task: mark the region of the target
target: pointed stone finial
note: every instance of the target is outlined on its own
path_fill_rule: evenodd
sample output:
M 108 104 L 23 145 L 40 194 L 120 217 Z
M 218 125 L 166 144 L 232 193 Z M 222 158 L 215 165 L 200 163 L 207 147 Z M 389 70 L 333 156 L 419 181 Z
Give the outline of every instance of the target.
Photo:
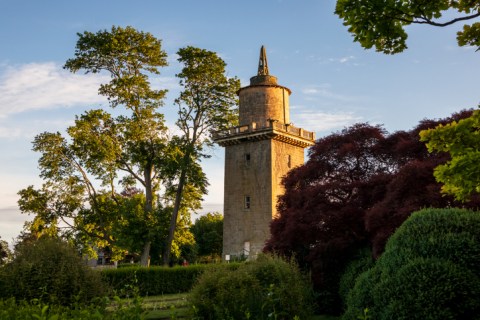
M 260 50 L 260 54 L 258 70 L 258 75 L 260 76 L 265 75 L 269 75 L 269 73 L 267 59 L 265 47 L 264 48 L 263 44 Z

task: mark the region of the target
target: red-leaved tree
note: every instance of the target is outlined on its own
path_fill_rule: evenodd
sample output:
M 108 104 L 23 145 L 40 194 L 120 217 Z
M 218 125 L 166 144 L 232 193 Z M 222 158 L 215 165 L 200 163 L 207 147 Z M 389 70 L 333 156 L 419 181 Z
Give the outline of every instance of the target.
M 382 253 L 387 239 L 412 212 L 424 207 L 437 207 L 458 206 L 477 207 L 480 203 L 477 198 L 466 204 L 455 203 L 452 198 L 440 194 L 440 186 L 433 177 L 433 168 L 447 160 L 448 154 L 429 154 L 424 144 L 419 141 L 418 131 L 467 117 L 471 114 L 471 110 L 461 112 L 441 121 L 424 120 L 412 131 L 401 131 L 389 134 L 380 126 L 357 124 L 318 140 L 309 151 L 309 159 L 303 166 L 293 169 L 283 180 L 285 194 L 278 199 L 279 216 L 271 222 L 271 237 L 267 242 L 265 250 L 287 256 L 294 256 L 302 267 L 311 270 L 313 283 L 324 311 L 335 312 L 339 305 L 338 282 L 344 267 L 358 249 L 371 246 L 375 258 Z

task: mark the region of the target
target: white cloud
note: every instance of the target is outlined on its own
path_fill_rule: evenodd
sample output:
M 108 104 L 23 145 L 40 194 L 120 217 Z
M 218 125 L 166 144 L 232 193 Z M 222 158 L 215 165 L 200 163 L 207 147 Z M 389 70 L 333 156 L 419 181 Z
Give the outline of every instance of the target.
M 31 139 L 38 134 L 43 131 L 49 131 L 51 132 L 64 130 L 66 127 L 74 124 L 74 119 L 72 118 L 67 120 L 60 118 L 57 119 L 53 118 L 49 120 L 35 120 L 13 121 L 7 121 L 11 119 L 7 119 L 6 121 L 1 121 L 6 119 L 0 119 L 0 134 L 0 138 L 6 138 L 10 139 L 21 138 L 26 138 Z
M 311 61 L 318 62 L 321 64 L 347 64 L 357 66 L 361 64 L 356 63 L 352 62 L 357 59 L 356 57 L 352 55 L 340 57 L 335 57 L 327 58 L 319 56 L 314 55 L 310 55 L 306 58 Z
M 355 57 L 351 55 L 352 56 L 348 56 L 337 58 L 330 58 L 329 61 L 332 62 L 345 63 L 355 59 Z
M 346 126 L 362 121 L 362 117 L 356 115 L 352 112 L 326 112 L 320 111 L 306 110 L 301 107 L 296 107 L 296 109 L 299 109 L 295 116 L 296 121 L 295 126 L 304 128 L 305 130 L 317 132 L 331 131 L 336 129 L 340 129 Z
M 96 74 L 73 74 L 62 69 L 60 65 L 51 62 L 45 63 L 32 63 L 16 66 L 3 67 L 2 73 L 0 76 L 0 117 L 5 117 L 11 114 L 25 112 L 30 110 L 49 109 L 64 107 L 69 107 L 81 104 L 90 104 L 101 103 L 107 100 L 103 97 L 98 95 L 98 88 L 100 84 L 108 81 L 108 77 Z
M 334 93 L 331 89 L 331 88 L 330 84 L 325 83 L 323 84 L 315 85 L 311 85 L 301 89 L 302 94 L 306 95 L 305 99 L 310 100 L 315 100 L 311 98 L 313 97 L 317 97 L 326 98 L 339 101 L 352 101 L 357 99 L 350 97 Z

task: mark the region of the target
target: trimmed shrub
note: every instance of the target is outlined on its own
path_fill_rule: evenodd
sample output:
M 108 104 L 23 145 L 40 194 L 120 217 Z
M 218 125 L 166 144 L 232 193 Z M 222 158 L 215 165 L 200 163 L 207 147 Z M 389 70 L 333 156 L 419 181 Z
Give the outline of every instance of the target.
M 342 318 L 345 319 L 357 320 L 364 312 L 365 308 L 369 307 L 369 316 L 373 319 L 379 319 L 375 313 L 375 309 L 371 307 L 374 306 L 374 302 L 372 293 L 377 285 L 380 283 L 381 272 L 378 267 L 374 267 L 359 275 L 355 282 L 354 288 L 350 290 L 347 296 L 347 308 Z
M 418 258 L 401 267 L 394 276 L 382 281 L 373 291 L 374 303 L 378 312 L 378 319 L 420 319 L 424 320 L 449 319 L 460 319 L 464 320 L 477 319 L 480 314 L 480 279 L 474 274 L 466 269 L 446 260 Z
M 17 248 L 13 261 L 5 266 L 3 272 L 3 289 L 0 294 L 5 298 L 14 297 L 18 300 L 25 300 L 38 299 L 44 302 L 51 302 L 66 305 L 76 302 L 86 303 L 95 297 L 104 295 L 106 290 L 99 274 L 85 265 L 75 250 L 61 240 L 49 238 L 42 238 L 37 241 L 21 244 Z
M 207 272 L 200 278 L 198 283 L 192 290 L 190 299 L 197 316 L 202 319 L 291 319 L 295 316 L 305 319 L 312 314 L 313 294 L 311 287 L 299 270 L 296 264 L 292 262 L 287 262 L 277 257 L 267 256 L 262 255 L 255 261 L 241 265 L 237 270 L 212 270 Z
M 372 252 L 370 248 L 364 248 L 359 250 L 357 254 L 347 266 L 343 274 L 340 279 L 339 284 L 339 294 L 342 300 L 344 306 L 346 306 L 346 301 L 350 290 L 354 288 L 355 282 L 359 275 L 366 271 L 370 268 L 374 266 L 374 260 L 372 256 Z
M 138 293 L 142 296 L 156 295 L 178 293 L 182 293 L 190 291 L 196 282 L 198 277 L 204 273 L 207 269 L 233 269 L 238 268 L 239 264 L 233 263 L 228 264 L 210 265 L 191 265 L 187 267 L 178 266 L 174 267 L 169 267 L 155 266 L 147 268 L 134 266 L 130 267 L 125 267 L 118 269 L 106 269 L 101 271 L 102 277 L 105 282 L 119 294 L 129 294 L 124 292 L 126 288 L 132 288 L 132 286 L 139 290 Z
M 376 319 L 477 319 L 480 312 L 480 215 L 475 212 L 458 209 L 425 209 L 412 214 L 388 241 L 385 252 L 378 260 L 373 268 L 358 277 L 354 288 L 350 291 L 347 301 L 347 310 L 342 319 L 355 319 L 362 314 L 365 308 L 369 308 L 369 316 Z
M 462 209 L 425 209 L 416 212 L 408 219 L 399 228 L 389 240 L 386 246 L 386 252 L 379 261 L 386 273 L 392 273 L 401 266 L 418 257 L 446 259 L 471 270 L 480 276 L 480 214 Z

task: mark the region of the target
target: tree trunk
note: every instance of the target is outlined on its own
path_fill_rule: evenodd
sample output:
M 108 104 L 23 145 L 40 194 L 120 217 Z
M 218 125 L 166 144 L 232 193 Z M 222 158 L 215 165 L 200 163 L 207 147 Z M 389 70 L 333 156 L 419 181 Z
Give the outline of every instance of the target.
M 151 245 L 151 241 L 147 240 L 145 243 L 143 248 L 140 262 L 141 266 L 146 267 L 150 266 L 149 265 L 149 260 L 150 260 L 149 256 Z
M 189 156 L 188 153 L 185 157 L 184 166 L 182 169 L 179 180 L 178 187 L 176 193 L 174 207 L 170 222 L 169 232 L 167 240 L 165 246 L 165 250 L 163 256 L 163 265 L 168 265 L 170 261 L 171 249 L 178 218 L 178 213 L 179 213 L 183 190 L 186 178 L 186 174 L 188 163 Z
M 145 192 L 146 201 L 145 203 L 144 210 L 147 217 L 153 210 L 153 200 L 152 181 L 151 177 L 152 167 L 151 165 L 147 165 L 144 170 Z M 149 260 L 151 244 L 150 236 L 152 232 L 148 231 L 147 239 L 145 243 L 142 251 L 141 260 L 141 266 L 148 267 L 149 265 Z

